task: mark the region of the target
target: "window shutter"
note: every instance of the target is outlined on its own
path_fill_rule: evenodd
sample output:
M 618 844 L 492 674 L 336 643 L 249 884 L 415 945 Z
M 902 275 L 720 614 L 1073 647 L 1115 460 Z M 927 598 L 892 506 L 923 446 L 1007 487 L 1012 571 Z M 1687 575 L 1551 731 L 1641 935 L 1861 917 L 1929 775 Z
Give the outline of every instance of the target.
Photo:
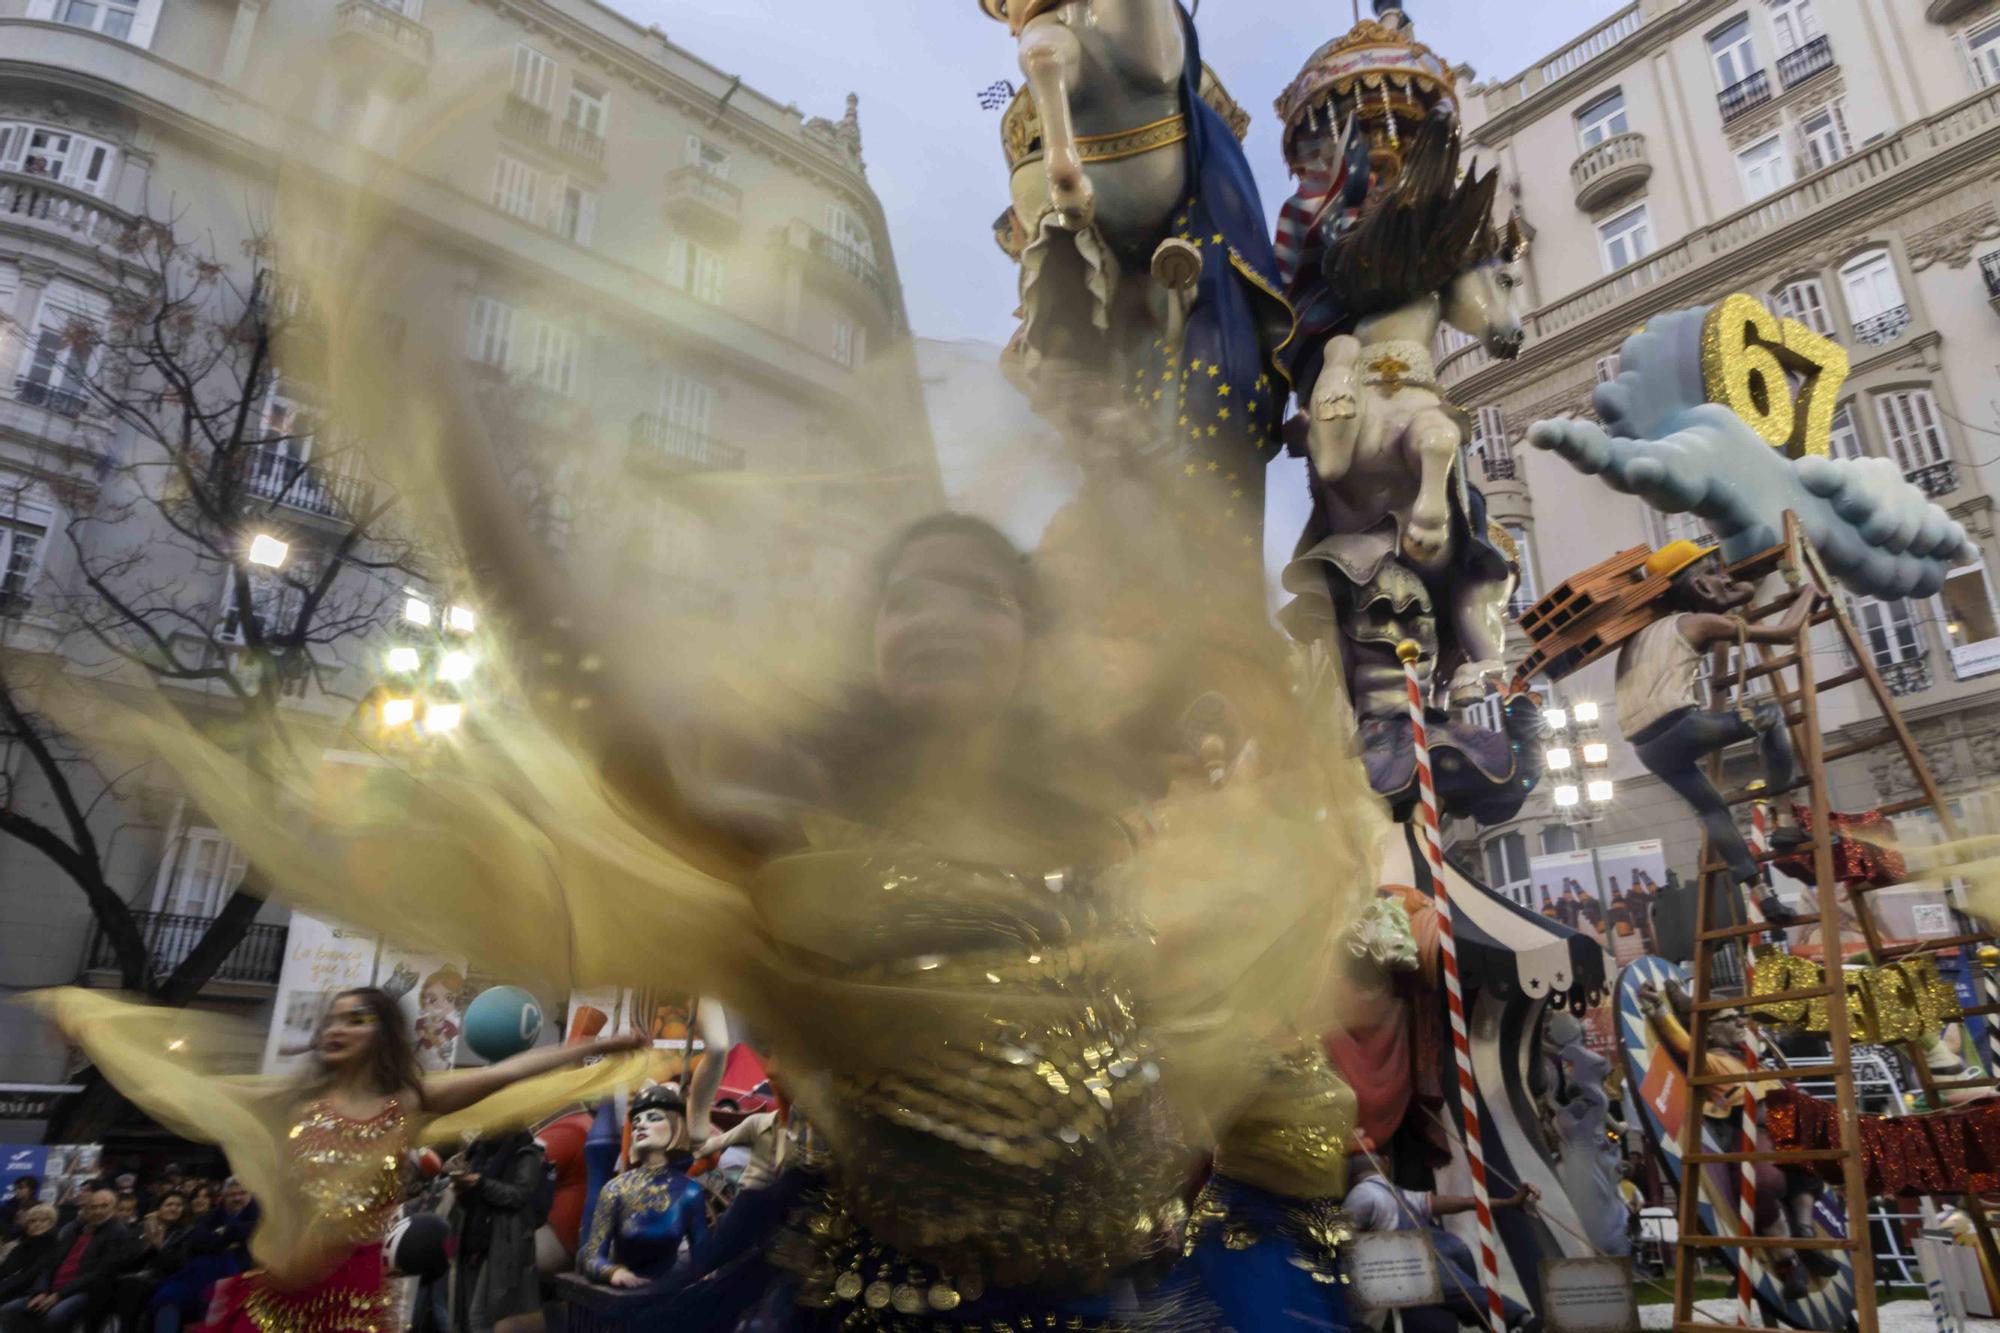
M 702 163 L 702 141 L 699 135 L 690 133 L 686 136 L 684 157 L 687 165 L 699 167 Z
M 20 171 L 28 135 L 27 126 L 18 124 L 0 125 L 0 171 Z
M 164 0 L 140 0 L 126 40 L 132 45 L 149 50 Z

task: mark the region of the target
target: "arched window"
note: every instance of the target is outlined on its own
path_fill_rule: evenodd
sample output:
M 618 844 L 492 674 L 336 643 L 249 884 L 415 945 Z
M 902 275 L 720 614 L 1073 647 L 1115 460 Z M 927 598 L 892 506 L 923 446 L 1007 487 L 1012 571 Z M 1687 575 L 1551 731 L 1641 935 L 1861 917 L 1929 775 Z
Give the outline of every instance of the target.
M 1856 340 L 1872 345 L 1887 343 L 1900 336 L 1910 320 L 1910 311 L 1889 251 L 1878 249 L 1856 256 L 1841 267 L 1840 276 Z
M 26 122 L 0 122 L 0 171 L 46 178 L 102 198 L 110 191 L 117 152 L 111 144 L 61 128 Z

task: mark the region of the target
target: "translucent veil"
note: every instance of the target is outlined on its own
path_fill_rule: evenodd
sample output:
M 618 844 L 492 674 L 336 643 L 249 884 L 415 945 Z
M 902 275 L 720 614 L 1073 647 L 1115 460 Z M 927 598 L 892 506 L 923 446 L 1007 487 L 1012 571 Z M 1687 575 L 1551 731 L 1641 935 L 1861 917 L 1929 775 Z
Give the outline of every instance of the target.
M 291 165 L 277 200 L 277 235 L 338 232 L 338 247 L 280 250 L 279 268 L 321 314 L 311 349 L 325 429 L 357 443 L 372 479 L 402 496 L 400 525 L 435 555 L 430 582 L 479 608 L 477 694 L 461 732 L 416 752 L 371 733 L 368 697 L 348 730 L 280 719 L 277 766 L 171 708 L 65 692 L 43 702 L 101 745 L 158 755 L 245 855 L 271 897 L 551 995 L 615 984 L 715 996 L 745 1020 L 852 1181 L 912 1155 L 973 1191 L 1004 1165 L 1009 1189 L 1087 1149 L 1099 1176 L 1184 1182 L 1257 1089 L 1274 1051 L 1329 1024 L 1315 1009 L 1341 933 L 1372 895 L 1385 814 L 1350 749 L 1338 672 L 1288 659 L 1266 619 L 1260 576 L 1177 521 L 1186 495 L 1167 496 L 1130 460 L 1022 455 L 1018 487 L 1083 480 L 1031 558 L 1046 594 L 1021 699 L 1039 738 L 1007 775 L 1007 811 L 920 791 L 885 825 L 857 817 L 849 791 L 925 781 L 849 758 L 829 782 L 800 779 L 824 755 L 806 740 L 868 720 L 861 628 L 873 613 L 865 561 L 822 581 L 819 618 L 774 603 L 764 576 L 788 552 L 841 533 L 848 547 L 875 546 L 935 504 L 917 419 L 880 421 L 875 456 L 825 467 L 799 449 L 782 468 L 685 475 L 643 493 L 559 431 L 468 386 L 461 365 L 380 339 L 378 315 L 406 280 L 403 237 L 370 153 L 340 159 Z M 261 1087 L 210 1115 L 198 1018 L 68 998 L 53 1012 L 122 1090 L 177 1131 L 223 1143 L 239 1174 L 271 1180 L 266 1255 L 296 1243 L 306 1220 L 286 1215 L 281 1144 Z M 971 869 L 951 848 L 968 824 L 1006 845 L 1045 846 L 1020 810 L 1067 811 L 1110 833 L 1081 854 Z M 609 574 L 671 520 L 733 595 L 726 606 Z M 573 547 L 558 559 L 527 518 L 527 483 L 553 452 L 568 483 Z M 985 1092 L 963 1062 L 1008 1062 L 1021 1032 L 1076 1059 L 1026 1060 L 1027 1084 Z M 1206 697 L 1222 698 L 1225 781 L 1189 763 L 1189 720 Z M 1123 1116 L 1127 1076 L 1143 1081 L 1145 1115 Z M 927 1097 L 938 1103 L 927 1132 L 909 1112 Z M 887 1207 L 863 1221 L 908 1235 Z M 787 830 L 782 852 L 744 827 Z M 373 750 L 375 763 L 342 763 L 326 754 Z M 162 1055 L 170 1029 L 191 1044 Z M 929 951 L 935 937 L 977 944 Z

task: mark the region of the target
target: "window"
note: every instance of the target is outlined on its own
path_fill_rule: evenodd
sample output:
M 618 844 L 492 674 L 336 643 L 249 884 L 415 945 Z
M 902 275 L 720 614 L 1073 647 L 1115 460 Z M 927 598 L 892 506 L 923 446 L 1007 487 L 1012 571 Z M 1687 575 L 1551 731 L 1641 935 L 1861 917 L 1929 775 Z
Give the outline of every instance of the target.
M 1866 452 L 1855 422 L 1852 401 L 1838 404 L 1830 429 L 1829 440 L 1829 456 L 1838 459 L 1853 459 L 1863 457 Z
M 55 511 L 39 488 L 31 486 L 24 478 L 0 476 L 0 616 L 15 615 L 26 609 L 49 532 L 54 525 Z
M 844 317 L 835 317 L 833 329 L 832 357 L 839 364 L 851 369 L 857 366 L 865 359 L 866 331 Z
M 1908 476 L 1947 462 L 1949 454 L 1934 396 L 1929 389 L 1910 389 L 1877 395 L 1876 405 L 1889 455 Z
M 292 633 L 303 602 L 302 588 L 279 571 L 254 566 L 246 571 L 252 613 L 260 636 L 266 641 Z M 237 603 L 234 570 L 223 577 L 221 614 L 215 637 L 221 643 L 242 644 L 247 636 Z
M 686 142 L 686 162 L 688 166 L 695 167 L 719 180 L 726 180 L 730 173 L 731 155 L 727 149 L 697 135 L 688 135 Z
M 522 219 L 534 220 L 543 189 L 542 173 L 512 157 L 502 154 L 497 158 L 494 170 L 490 200 L 493 206 Z
M 723 298 L 724 263 L 719 255 L 695 242 L 676 236 L 668 245 L 667 276 L 671 284 L 686 291 L 697 299 L 713 304 L 720 304 Z
M 1782 56 L 1803 46 L 1820 36 L 1822 31 L 1812 0 L 1772 0 L 1770 8 L 1778 55 Z
M 1600 224 L 1598 229 L 1603 256 L 1608 272 L 1614 272 L 1644 257 L 1653 248 L 1647 207 L 1642 204 Z
M 513 95 L 538 108 L 546 110 L 551 106 L 557 69 L 556 61 L 530 46 L 523 44 L 516 46 L 513 52 L 511 90 Z
M 1909 311 L 1889 252 L 1878 250 L 1859 256 L 1845 264 L 1839 272 L 1856 339 L 1872 344 L 1888 342 L 1899 336 L 1908 323 Z
M 1492 444 L 1504 444 L 1506 436 L 1503 410 L 1496 406 L 1488 405 L 1477 408 L 1474 416 L 1473 435 L 1475 440 Z
M 1726 90 L 1749 78 L 1757 69 L 1747 14 L 1710 36 L 1709 45 L 1719 88 Z
M 108 317 L 108 303 L 103 296 L 58 278 L 47 287 L 33 327 L 25 368 L 16 383 L 16 397 L 70 417 L 79 415 L 90 401 L 90 378 L 99 357 L 98 339 Z
M 1748 200 L 1756 201 L 1792 183 L 1791 163 L 1781 136 L 1774 135 L 1740 152 L 1737 156 L 1739 171 L 1744 181 Z
M 1615 381 L 1621 371 L 1622 361 L 1621 353 L 1613 353 L 1597 358 L 1595 365 L 1596 382 L 1601 384 Z
M 1625 100 L 1621 90 L 1612 92 L 1588 105 L 1576 113 L 1580 145 L 1587 149 L 1609 138 L 1627 133 L 1630 127 L 1626 112 Z
M 155 892 L 155 910 L 167 914 L 208 918 L 216 915 L 245 870 L 247 861 L 218 829 L 204 827 L 185 829 L 174 855 L 162 867 L 162 876 Z M 157 947 L 169 948 L 169 940 L 178 940 L 182 958 L 191 948 L 195 937 L 168 932 Z M 165 961 L 169 968 L 180 960 Z
M 161 5 L 161 0 L 30 0 L 25 15 L 32 19 L 46 19 L 85 29 L 141 47 L 149 47 Z
M 1976 87 L 1985 88 L 2000 85 L 2000 23 L 1995 23 L 1965 37 L 1966 53 L 1970 62 Z
M 1800 129 L 1803 156 L 1808 171 L 1816 172 L 1846 157 L 1852 149 L 1841 104 L 1836 102 L 1803 120 Z
M 838 204 L 828 204 L 827 209 L 827 230 L 830 235 L 860 257 L 872 263 L 875 256 L 873 239 L 868 229 L 861 219 L 848 209 Z
M 1961 680 L 2000 669 L 2000 613 L 1996 613 L 1992 590 L 1982 560 L 1978 560 L 1950 572 L 1937 599 L 1955 673 Z
M 486 297 L 478 297 L 472 303 L 468 332 L 467 356 L 475 362 L 502 371 L 508 368 L 515 311 L 511 306 Z
M 670 373 L 662 380 L 657 421 L 652 444 L 666 452 L 701 463 L 708 460 L 714 409 L 718 394 L 715 385 L 707 380 L 680 373 Z
M 1817 279 L 1804 279 L 1785 284 L 1774 295 L 1774 305 L 1781 316 L 1795 319 L 1822 336 L 1833 337 L 1834 328 L 1822 285 Z
M 1869 648 L 1876 667 L 1879 671 L 1922 656 L 1921 638 L 1916 618 L 1907 599 L 1884 601 L 1870 597 L 1850 599 L 1856 628 Z
M 60 129 L 23 123 L 0 123 L 0 170 L 52 178 L 62 183 L 101 197 L 109 191 L 116 152 L 110 144 Z
M 1556 824 L 1546 826 L 1541 830 L 1540 838 L 1543 855 L 1555 855 L 1577 851 L 1577 838 L 1574 829 L 1564 825 Z
M 1529 535 L 1519 523 L 1503 522 L 1501 526 L 1513 541 L 1518 552 L 1520 568 L 1517 584 L 1510 598 L 1509 615 L 1517 617 L 1531 607 L 1539 596 Z
M 586 134 L 602 138 L 608 122 L 608 99 L 603 91 L 579 79 L 572 82 L 567 105 L 566 124 Z
M 571 330 L 546 320 L 535 320 L 529 326 L 525 340 L 526 361 L 523 370 L 530 381 L 551 392 L 567 396 L 574 392 L 578 357 L 577 337 Z
M 559 236 L 580 245 L 588 245 L 593 231 L 597 204 L 597 193 L 572 182 L 562 182 L 559 189 L 552 226 Z
M 1504 731 L 1504 719 L 1503 698 L 1498 692 L 1487 694 L 1482 700 L 1465 706 L 1464 715 L 1467 723 L 1494 732 Z
M 1509 832 L 1488 842 L 1485 849 L 1490 887 L 1504 892 L 1510 886 L 1528 879 L 1530 874 L 1525 836 L 1517 832 Z

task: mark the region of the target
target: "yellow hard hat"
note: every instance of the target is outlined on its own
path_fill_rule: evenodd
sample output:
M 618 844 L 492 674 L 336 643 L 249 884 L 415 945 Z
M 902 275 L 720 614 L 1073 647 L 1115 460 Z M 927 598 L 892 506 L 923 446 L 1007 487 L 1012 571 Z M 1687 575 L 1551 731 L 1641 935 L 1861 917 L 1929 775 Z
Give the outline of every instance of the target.
M 1648 577 L 1672 577 L 1716 551 L 1716 546 L 1702 546 L 1689 539 L 1678 539 L 1653 552 L 1646 560 L 1645 570 Z

